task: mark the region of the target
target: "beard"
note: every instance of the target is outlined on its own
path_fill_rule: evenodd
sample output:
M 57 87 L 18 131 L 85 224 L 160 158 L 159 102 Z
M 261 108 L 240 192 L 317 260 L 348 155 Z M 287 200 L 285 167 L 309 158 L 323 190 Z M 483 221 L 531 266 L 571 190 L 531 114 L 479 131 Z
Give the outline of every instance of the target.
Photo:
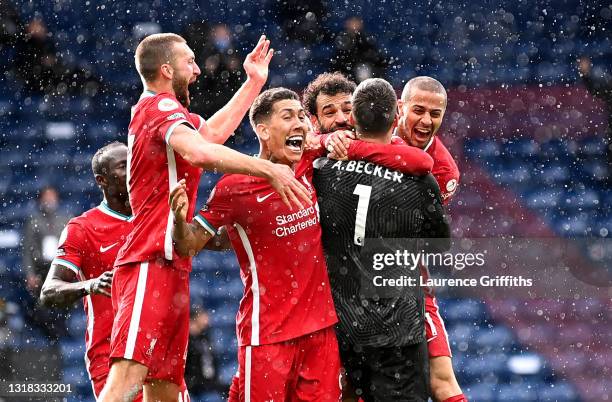
M 180 76 L 174 75 L 172 79 L 172 87 L 175 94 L 177 100 L 186 108 L 190 105 L 189 93 L 188 88 L 189 84 L 189 80 L 187 80 Z
M 323 127 L 325 126 L 320 125 L 320 134 L 327 134 L 340 130 L 351 130 L 354 128 L 348 124 L 348 122 L 343 124 L 339 124 L 335 123 L 328 127 Z

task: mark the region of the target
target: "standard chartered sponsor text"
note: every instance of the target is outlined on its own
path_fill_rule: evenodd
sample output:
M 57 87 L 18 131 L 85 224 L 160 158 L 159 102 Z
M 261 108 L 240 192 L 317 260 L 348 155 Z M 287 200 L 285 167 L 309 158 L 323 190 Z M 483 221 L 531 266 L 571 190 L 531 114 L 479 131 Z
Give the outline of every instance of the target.
M 308 227 L 316 225 L 318 221 L 315 205 L 310 207 L 303 209 L 294 213 L 283 215 L 276 215 L 276 222 L 278 226 L 275 230 L 275 235 L 279 237 L 284 237 L 295 233 Z M 309 219 L 299 221 L 304 218 L 308 218 Z M 290 224 L 294 222 L 297 223 Z

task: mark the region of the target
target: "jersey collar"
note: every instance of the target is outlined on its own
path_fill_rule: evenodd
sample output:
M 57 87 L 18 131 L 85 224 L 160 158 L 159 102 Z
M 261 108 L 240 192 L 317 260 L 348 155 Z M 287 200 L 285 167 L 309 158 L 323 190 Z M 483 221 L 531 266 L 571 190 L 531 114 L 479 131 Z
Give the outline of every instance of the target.
M 427 152 L 427 151 L 432 144 L 434 140 L 435 136 L 432 136 L 430 140 L 423 150 L 423 151 Z
M 157 95 L 156 93 L 152 91 L 147 89 L 141 95 L 139 99 L 140 100 L 144 98 L 151 97 Z
M 110 208 L 105 200 L 101 202 L 101 203 L 98 207 L 99 210 L 104 213 L 110 216 L 120 220 L 128 222 L 132 221 L 134 215 L 128 216 L 120 213 Z

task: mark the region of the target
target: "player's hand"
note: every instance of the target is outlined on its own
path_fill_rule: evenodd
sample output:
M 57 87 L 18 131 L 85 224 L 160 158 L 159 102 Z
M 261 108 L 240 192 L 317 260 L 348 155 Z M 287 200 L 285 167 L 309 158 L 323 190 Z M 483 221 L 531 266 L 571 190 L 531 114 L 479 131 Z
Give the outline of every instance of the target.
M 244 61 L 243 66 L 248 78 L 263 85 L 266 81 L 268 77 L 269 68 L 269 64 L 275 50 L 269 48 L 270 42 L 265 35 L 262 35 L 254 49 L 248 54 Z
M 332 159 L 341 160 L 348 160 L 348 150 L 350 143 L 355 137 L 353 132 L 348 130 L 340 130 L 332 133 L 328 138 L 326 142 L 326 148 L 329 152 L 328 157 Z
M 185 179 L 181 179 L 177 184 L 175 188 L 170 192 L 169 200 L 169 204 L 172 211 L 174 215 L 175 220 L 180 220 L 186 223 L 187 217 L 187 213 L 189 206 L 188 196 L 187 196 Z
M 279 193 L 283 202 L 292 210 L 292 204 L 299 207 L 299 209 L 303 209 L 305 204 L 311 207 L 312 203 L 310 192 L 296 179 L 292 169 L 285 165 L 272 163 L 270 172 L 268 175 L 268 179 L 273 188 Z
M 88 294 L 92 295 L 97 294 L 103 295 L 109 297 L 111 296 L 111 290 L 113 274 L 113 271 L 106 271 L 97 278 L 89 280 L 88 290 Z
M 309 132 L 306 136 L 305 144 L 304 149 L 307 150 L 313 150 L 318 149 L 321 147 L 319 135 L 318 135 L 313 132 Z

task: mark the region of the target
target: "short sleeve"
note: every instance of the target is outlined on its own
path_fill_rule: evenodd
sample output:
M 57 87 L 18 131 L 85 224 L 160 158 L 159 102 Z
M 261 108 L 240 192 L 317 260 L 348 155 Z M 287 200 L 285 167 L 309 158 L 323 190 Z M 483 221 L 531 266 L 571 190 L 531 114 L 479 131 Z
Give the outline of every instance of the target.
M 193 122 L 197 122 L 197 125 L 196 130 L 199 131 L 204 126 L 206 122 L 204 118 L 200 115 L 195 113 L 189 113 L 191 118 L 192 123 Z
M 231 223 L 232 219 L 232 213 L 233 209 L 230 203 L 229 191 L 224 186 L 223 181 L 221 179 L 212 191 L 204 207 L 198 211 L 193 220 L 199 224 L 213 236 L 217 234 L 220 227 Z
M 459 176 L 458 172 L 452 169 L 447 167 L 443 167 L 437 170 L 435 166 L 433 171 L 432 171 L 439 186 L 441 194 L 443 204 L 447 204 L 455 193 L 457 189 L 459 182 Z
M 194 129 L 195 128 L 188 113 L 185 108 L 180 105 L 177 100 L 170 95 L 163 94 L 155 97 L 147 107 L 146 113 L 147 119 L 155 130 L 161 137 L 165 143 L 169 144 L 169 139 L 175 128 L 181 124 L 185 124 Z
M 52 264 L 59 265 L 69 269 L 79 275 L 81 271 L 81 264 L 83 255 L 86 249 L 86 242 L 82 227 L 76 223 L 71 221 L 63 230 L 60 237 L 58 247 L 55 258 L 53 259 Z

